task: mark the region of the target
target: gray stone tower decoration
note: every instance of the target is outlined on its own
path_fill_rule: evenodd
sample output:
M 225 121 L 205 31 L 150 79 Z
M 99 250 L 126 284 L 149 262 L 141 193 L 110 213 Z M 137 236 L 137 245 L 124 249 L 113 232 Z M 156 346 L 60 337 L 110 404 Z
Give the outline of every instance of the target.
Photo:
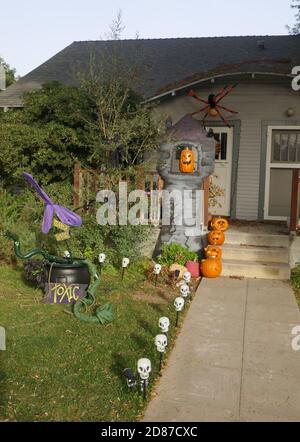
M 207 133 L 202 127 L 200 122 L 196 120 L 190 115 L 187 115 L 178 122 L 166 132 L 159 149 L 157 170 L 164 181 L 164 189 L 170 192 L 177 191 L 181 192 L 182 197 L 188 193 L 190 197 L 188 205 L 184 205 L 184 214 L 182 222 L 178 223 L 176 208 L 176 202 L 170 205 L 170 225 L 163 225 L 161 231 L 155 252 L 159 253 L 163 243 L 178 243 L 188 248 L 192 251 L 200 253 L 203 248 L 206 244 L 206 232 L 203 224 L 199 230 L 199 226 L 196 221 L 196 204 L 204 206 L 204 196 L 202 191 L 201 195 L 202 201 L 200 201 L 196 191 L 202 190 L 204 180 L 214 172 L 215 154 L 215 143 L 214 138 L 207 137 Z M 193 150 L 195 161 L 194 171 L 191 173 L 186 173 L 180 172 L 179 163 L 182 150 L 188 148 Z

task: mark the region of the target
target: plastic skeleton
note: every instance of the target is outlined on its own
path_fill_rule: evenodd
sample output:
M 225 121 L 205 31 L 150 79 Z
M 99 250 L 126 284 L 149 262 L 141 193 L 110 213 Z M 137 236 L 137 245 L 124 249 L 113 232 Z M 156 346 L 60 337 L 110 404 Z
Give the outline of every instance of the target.
M 196 111 L 191 114 L 192 116 L 202 112 L 206 112 L 202 120 L 203 124 L 205 125 L 206 120 L 209 116 L 214 117 L 218 117 L 224 122 L 227 127 L 231 127 L 228 121 L 222 114 L 221 110 L 228 112 L 232 114 L 238 114 L 238 112 L 230 109 L 219 104 L 223 99 L 233 91 L 237 84 L 230 86 L 226 86 L 222 89 L 216 94 L 210 94 L 207 100 L 201 98 L 192 90 L 189 91 L 188 95 L 205 104 L 204 107 Z

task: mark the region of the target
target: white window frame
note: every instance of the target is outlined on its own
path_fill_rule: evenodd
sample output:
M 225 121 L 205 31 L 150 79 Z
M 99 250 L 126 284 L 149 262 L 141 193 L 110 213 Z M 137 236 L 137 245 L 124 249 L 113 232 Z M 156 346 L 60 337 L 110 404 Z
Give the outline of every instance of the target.
M 270 190 L 270 181 L 271 169 L 300 169 L 300 163 L 280 163 L 271 161 L 272 148 L 273 130 L 291 130 L 300 131 L 300 126 L 290 126 L 286 125 L 284 126 L 268 126 L 267 137 L 267 142 L 266 165 L 265 189 L 264 210 L 264 220 L 283 221 L 287 221 L 289 217 L 281 216 L 269 216 Z

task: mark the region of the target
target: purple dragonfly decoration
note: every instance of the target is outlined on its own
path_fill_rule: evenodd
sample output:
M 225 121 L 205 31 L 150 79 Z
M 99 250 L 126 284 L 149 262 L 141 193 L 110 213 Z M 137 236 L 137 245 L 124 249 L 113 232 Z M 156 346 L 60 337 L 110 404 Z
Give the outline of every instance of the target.
M 36 191 L 41 198 L 45 203 L 45 208 L 43 221 L 42 228 L 42 233 L 47 234 L 51 228 L 53 219 L 55 213 L 59 219 L 62 223 L 72 227 L 80 227 L 82 224 L 82 220 L 80 216 L 68 209 L 63 206 L 55 204 L 50 198 L 43 190 L 35 180 L 29 173 L 24 172 L 23 175 L 28 182 Z

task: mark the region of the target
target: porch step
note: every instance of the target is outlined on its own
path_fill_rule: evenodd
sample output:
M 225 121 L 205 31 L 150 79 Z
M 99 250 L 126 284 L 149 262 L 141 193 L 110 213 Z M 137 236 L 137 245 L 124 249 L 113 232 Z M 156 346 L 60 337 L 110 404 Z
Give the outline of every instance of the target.
M 245 245 L 274 247 L 284 247 L 288 248 L 290 244 L 289 235 L 271 234 L 260 234 L 244 232 L 230 231 L 230 230 L 226 232 L 226 244 Z
M 224 260 L 235 260 L 257 262 L 261 262 L 280 263 L 289 264 L 289 249 L 286 247 L 273 247 L 261 246 L 243 245 L 231 244 L 225 243 L 222 248 Z
M 223 259 L 223 267 L 222 276 L 241 277 L 256 278 L 269 279 L 288 280 L 290 277 L 290 266 L 284 263 L 264 262 L 243 261 L 234 259 Z

